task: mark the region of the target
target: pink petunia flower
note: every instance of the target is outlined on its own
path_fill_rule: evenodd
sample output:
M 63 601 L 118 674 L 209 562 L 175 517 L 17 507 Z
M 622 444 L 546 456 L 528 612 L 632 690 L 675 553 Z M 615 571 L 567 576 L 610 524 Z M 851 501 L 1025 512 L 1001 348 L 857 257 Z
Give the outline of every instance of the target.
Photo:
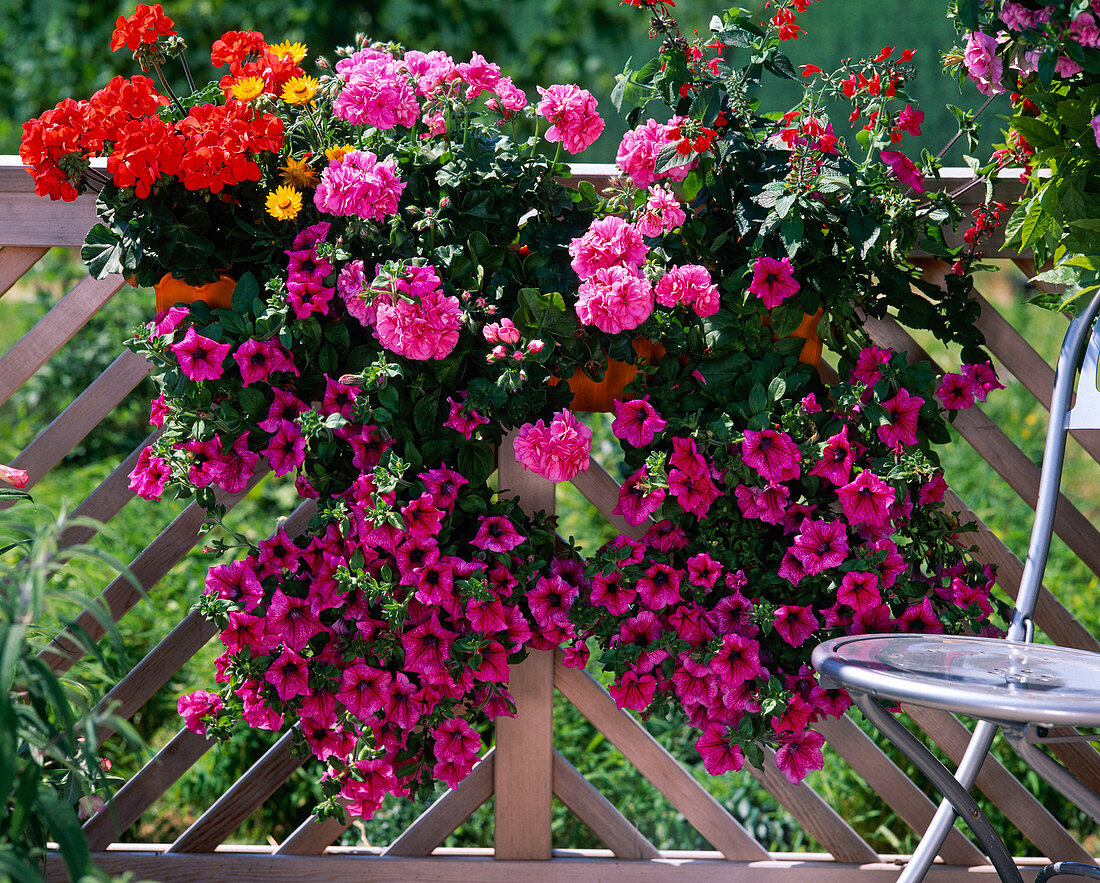
M 616 399 L 613 404 L 615 416 L 611 426 L 612 431 L 615 436 L 636 448 L 646 447 L 654 441 L 657 433 L 663 431 L 667 423 L 649 403 L 649 395 L 625 402 Z
M 813 575 L 829 568 L 839 566 L 847 557 L 849 546 L 844 524 L 839 519 L 830 521 L 807 519 L 803 524 L 801 530 L 790 548 L 790 552 L 801 564 L 807 575 Z
M 701 736 L 697 739 L 695 746 L 704 764 L 705 769 L 712 775 L 719 775 L 725 772 L 740 770 L 744 764 L 741 746 L 730 741 L 726 734 L 726 728 L 716 724 L 710 724 L 705 727 Z
M 752 280 L 747 290 L 761 299 L 768 310 L 774 308 L 800 290 L 800 283 L 794 278 L 792 265 L 789 256 L 778 259 L 766 256 L 761 256 L 755 260 L 752 269 Z
M 778 483 L 799 478 L 801 474 L 801 451 L 788 434 L 774 430 L 746 430 L 742 447 L 742 461 L 770 483 Z
M 199 334 L 191 325 L 180 342 L 172 344 L 169 348 L 178 360 L 183 374 L 193 381 L 215 380 L 223 375 L 223 363 L 232 348 L 231 343 L 220 344 L 213 340 Z
M 466 392 L 462 392 L 458 401 L 448 396 L 447 400 L 450 406 L 449 415 L 444 425 L 462 434 L 466 439 L 470 439 L 478 426 L 489 422 L 489 419 L 483 416 L 472 408 L 466 407 L 464 403 L 467 396 Z
M 836 490 L 845 516 L 851 526 L 865 525 L 873 529 L 881 529 L 888 526 L 891 507 L 895 501 L 895 493 L 893 488 L 869 469 L 865 469 L 852 481 Z

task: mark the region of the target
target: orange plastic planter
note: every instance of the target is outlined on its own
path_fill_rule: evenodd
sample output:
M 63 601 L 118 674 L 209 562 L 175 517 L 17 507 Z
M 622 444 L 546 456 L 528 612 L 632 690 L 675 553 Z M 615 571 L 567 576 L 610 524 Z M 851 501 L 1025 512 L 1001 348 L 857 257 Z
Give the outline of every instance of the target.
M 569 381 L 569 387 L 573 395 L 572 409 L 576 411 L 612 412 L 614 399 L 621 398 L 624 387 L 634 379 L 638 372 L 636 367 L 628 363 L 609 359 L 603 381 L 597 382 L 587 377 L 581 369 L 577 368 Z M 647 339 L 638 339 L 633 342 L 634 348 L 639 357 L 643 357 L 652 363 L 664 355 L 665 350 L 661 345 Z
M 156 310 L 158 314 L 178 303 L 190 304 L 195 301 L 203 301 L 213 308 L 230 308 L 232 295 L 237 282 L 229 276 L 221 275 L 217 281 L 199 286 L 189 285 L 168 273 L 154 287 L 156 298 Z

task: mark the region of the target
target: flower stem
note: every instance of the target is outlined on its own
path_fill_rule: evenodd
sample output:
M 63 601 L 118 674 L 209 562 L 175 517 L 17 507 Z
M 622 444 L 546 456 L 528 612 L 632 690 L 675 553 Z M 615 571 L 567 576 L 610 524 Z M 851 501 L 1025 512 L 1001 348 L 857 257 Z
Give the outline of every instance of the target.
M 946 154 L 955 144 L 963 134 L 961 127 L 956 133 L 946 144 L 936 156 L 937 161 L 941 160 Z M 976 120 L 981 114 L 990 104 L 993 100 L 995 96 L 989 96 L 979 109 L 974 114 L 972 119 Z
M 164 75 L 161 65 L 157 62 L 153 60 L 153 66 L 157 74 L 163 88 L 168 96 L 172 101 L 178 111 L 182 114 L 186 114 L 186 112 L 177 96 L 168 83 Z

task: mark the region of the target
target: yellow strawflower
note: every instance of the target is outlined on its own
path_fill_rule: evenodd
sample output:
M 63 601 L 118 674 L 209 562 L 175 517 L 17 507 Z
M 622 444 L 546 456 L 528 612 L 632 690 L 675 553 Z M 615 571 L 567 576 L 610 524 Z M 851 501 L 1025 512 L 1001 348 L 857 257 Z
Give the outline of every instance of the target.
M 290 220 L 296 217 L 302 207 L 302 194 L 292 186 L 282 185 L 266 197 L 266 208 L 269 215 L 278 220 Z
M 265 83 L 262 77 L 243 77 L 232 84 L 230 88 L 231 95 L 234 99 L 245 102 L 249 102 L 260 96 L 265 90 Z
M 307 54 L 307 48 L 303 43 L 296 42 L 285 41 L 282 43 L 269 46 L 269 51 L 279 57 L 289 56 L 295 64 L 300 64 Z
M 318 88 L 318 79 L 307 76 L 293 77 L 284 84 L 280 98 L 291 105 L 300 105 L 308 103 L 312 100 Z
M 350 145 L 337 145 L 325 151 L 325 157 L 329 162 L 342 160 L 345 155 L 355 148 Z
M 318 182 L 318 173 L 309 166 L 307 159 L 296 159 L 292 157 L 287 160 L 286 165 L 280 166 L 278 170 L 281 177 L 285 183 L 301 190 L 315 188 Z

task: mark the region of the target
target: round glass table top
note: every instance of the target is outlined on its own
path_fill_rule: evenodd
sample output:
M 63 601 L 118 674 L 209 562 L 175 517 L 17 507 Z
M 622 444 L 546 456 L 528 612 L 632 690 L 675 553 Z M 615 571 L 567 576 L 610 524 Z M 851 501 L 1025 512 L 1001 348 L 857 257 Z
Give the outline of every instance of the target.
M 1100 654 L 1040 644 L 1014 642 L 993 638 L 907 634 L 849 636 L 825 642 L 814 650 L 813 663 L 823 677 L 841 686 L 890 700 L 905 702 L 993 720 L 1058 725 L 1100 726 Z

